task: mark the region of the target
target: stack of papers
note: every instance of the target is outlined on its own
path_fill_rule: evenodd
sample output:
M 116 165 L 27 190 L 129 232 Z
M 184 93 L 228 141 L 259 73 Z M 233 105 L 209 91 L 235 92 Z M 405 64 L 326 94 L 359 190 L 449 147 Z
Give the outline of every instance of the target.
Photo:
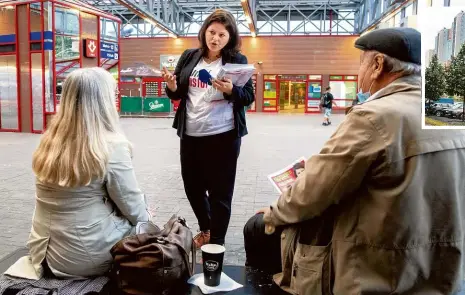
M 253 64 L 232 64 L 228 63 L 224 64 L 217 75 L 217 79 L 221 80 L 222 78 L 226 77 L 231 79 L 233 85 L 240 87 L 244 86 L 247 82 L 252 76 L 254 72 L 255 68 Z

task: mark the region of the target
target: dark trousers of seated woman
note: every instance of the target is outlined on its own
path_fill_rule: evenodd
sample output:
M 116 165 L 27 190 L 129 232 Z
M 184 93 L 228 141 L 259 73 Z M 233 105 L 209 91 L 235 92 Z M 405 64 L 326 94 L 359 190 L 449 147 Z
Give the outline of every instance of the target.
M 181 141 L 181 167 L 184 184 L 185 192 L 198 221 L 201 232 L 210 230 L 210 243 L 215 244 L 225 244 L 225 238 L 231 215 L 231 205 L 233 196 L 236 174 L 237 160 L 240 152 L 241 138 L 238 138 L 236 129 L 222 134 L 202 137 L 193 137 L 185 135 Z
M 257 214 L 250 218 L 244 227 L 243 236 L 244 234 L 244 244 L 246 255 L 246 265 L 252 267 L 265 271 L 271 274 L 273 274 L 281 272 L 281 233 L 283 229 L 280 227 L 276 228 L 275 232 L 271 235 L 265 234 L 265 224 L 263 221 L 263 214 Z

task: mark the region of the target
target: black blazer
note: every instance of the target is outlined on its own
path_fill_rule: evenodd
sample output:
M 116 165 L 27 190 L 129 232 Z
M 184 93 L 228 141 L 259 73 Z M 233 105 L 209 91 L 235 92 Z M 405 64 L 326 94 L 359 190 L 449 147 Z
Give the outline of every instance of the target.
M 174 93 L 166 87 L 166 92 L 169 98 L 173 100 L 181 100 L 173 123 L 173 128 L 177 129 L 177 134 L 182 139 L 185 132 L 186 110 L 186 105 L 188 98 L 189 79 L 193 70 L 202 57 L 201 49 L 189 49 L 184 51 L 177 64 L 174 75 L 176 75 L 177 85 L 177 89 Z M 245 108 L 255 101 L 252 81 L 251 79 L 242 87 L 238 87 L 234 85 L 232 91 L 231 95 L 224 94 L 224 98 L 233 104 L 233 112 L 236 132 L 238 137 L 242 137 L 248 134 L 245 115 Z M 238 52 L 235 56 L 229 57 L 223 57 L 223 64 L 228 63 L 247 64 L 247 58 Z

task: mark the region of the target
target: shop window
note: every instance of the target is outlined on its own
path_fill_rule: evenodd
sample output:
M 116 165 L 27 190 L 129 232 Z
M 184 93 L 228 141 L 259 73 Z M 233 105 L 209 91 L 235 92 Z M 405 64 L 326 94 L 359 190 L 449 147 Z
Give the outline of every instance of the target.
M 64 26 L 64 12 L 59 10 L 56 10 L 55 15 L 55 30 L 57 34 L 59 33 L 63 33 L 65 29 Z
M 79 46 L 80 42 L 79 37 L 75 37 L 65 36 L 56 35 L 55 40 L 55 55 L 57 60 L 71 59 L 75 59 L 79 58 Z
M 79 17 L 77 14 L 71 13 L 68 12 L 66 15 L 66 29 L 65 33 L 70 34 L 79 34 Z
M 29 4 L 30 18 L 29 26 L 31 34 L 31 41 L 38 41 L 40 42 L 42 35 L 40 32 L 42 32 L 41 8 L 41 3 L 37 3 L 31 3 Z
M 44 126 L 44 115 L 43 111 L 44 105 L 44 93 L 43 76 L 42 67 L 43 63 L 42 58 L 42 52 L 38 53 L 31 53 L 31 87 L 32 111 L 33 131 L 42 131 Z
M 79 58 L 80 54 L 79 23 L 79 14 L 71 10 L 62 8 L 57 8 L 55 12 L 55 28 L 56 32 L 55 37 L 55 56 L 57 61 L 62 60 L 71 59 L 75 59 Z
M 0 45 L 0 53 L 15 53 L 16 51 L 16 45 L 14 44 L 7 44 L 5 45 Z
M 264 97 L 265 99 L 269 98 L 276 99 L 276 82 L 269 82 L 265 81 L 264 86 Z
M 42 50 L 42 44 L 41 42 L 37 42 L 35 43 L 31 43 L 30 46 L 30 50 L 33 51 L 38 51 Z
M 408 5 L 405 10 L 405 16 L 407 17 L 413 15 L 413 5 Z
M 41 3 L 39 2 L 37 3 L 30 3 L 30 9 L 33 10 L 40 11 L 41 9 Z
M 57 34 L 75 35 L 79 35 L 79 13 L 69 9 L 60 8 L 56 8 L 55 13 L 55 30 Z
M 252 75 L 252 84 L 255 97 L 256 97 L 257 93 L 256 95 L 257 88 L 256 86 L 257 80 L 257 74 L 253 74 L 255 75 Z M 256 108 L 255 101 L 245 110 L 254 111 L 252 112 L 256 111 Z
M 343 107 L 350 106 L 352 103 L 352 99 L 353 101 L 356 97 L 357 89 L 357 82 L 355 81 L 330 81 L 331 92 L 333 95 L 335 99 L 341 99 L 345 101 L 337 101 L 338 106 Z
M 308 85 L 308 98 L 311 99 L 321 98 L 321 82 L 309 82 Z
M 399 27 L 400 26 L 401 18 L 401 12 L 397 12 L 399 13 L 395 14 L 394 19 L 394 25 L 395 27 Z
M 59 104 L 61 100 L 61 96 L 62 84 L 63 82 L 70 73 L 80 68 L 80 66 L 79 61 L 66 61 L 64 62 L 56 63 L 55 67 L 56 77 L 56 83 L 55 90 L 57 102 Z
M 0 56 L 1 81 L 0 84 L 0 129 L 11 129 L 18 130 L 18 122 L 19 110 L 18 106 L 17 79 L 16 55 L 8 55 L 6 56 Z
M 263 103 L 263 105 L 266 111 L 267 110 L 275 110 L 277 105 L 277 100 L 275 99 L 269 100 L 265 99 Z
M 100 18 L 100 35 L 101 39 L 108 40 L 117 40 L 118 34 L 117 30 L 118 26 L 117 22 L 114 21 L 109 19 L 104 18 Z

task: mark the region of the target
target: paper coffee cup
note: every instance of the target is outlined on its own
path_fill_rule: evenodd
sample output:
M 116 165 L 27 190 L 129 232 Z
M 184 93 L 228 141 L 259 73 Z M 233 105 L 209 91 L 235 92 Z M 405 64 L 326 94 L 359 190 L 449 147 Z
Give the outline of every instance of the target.
M 201 247 L 203 264 L 204 281 L 205 285 L 213 287 L 220 284 L 223 263 L 225 248 L 224 246 L 215 244 L 208 244 Z

